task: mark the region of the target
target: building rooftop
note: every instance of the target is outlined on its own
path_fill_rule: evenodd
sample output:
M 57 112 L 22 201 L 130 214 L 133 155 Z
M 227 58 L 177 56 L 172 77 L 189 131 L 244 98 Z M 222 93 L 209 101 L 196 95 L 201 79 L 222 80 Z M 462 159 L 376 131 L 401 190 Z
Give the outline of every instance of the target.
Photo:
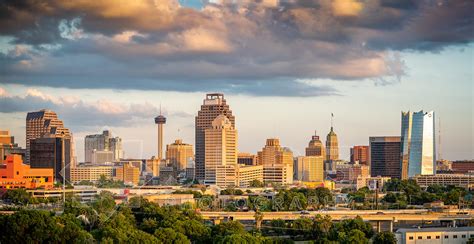
M 451 232 L 470 231 L 474 231 L 474 227 L 434 227 L 430 228 L 402 228 L 397 230 L 396 232 L 404 233 L 409 232 Z

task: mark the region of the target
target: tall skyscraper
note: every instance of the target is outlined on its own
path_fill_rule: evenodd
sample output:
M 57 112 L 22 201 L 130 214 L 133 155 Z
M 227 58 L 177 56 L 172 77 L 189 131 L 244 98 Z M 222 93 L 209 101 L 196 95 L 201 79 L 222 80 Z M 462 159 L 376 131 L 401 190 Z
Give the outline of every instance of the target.
M 113 156 L 107 156 L 108 160 L 109 161 L 119 161 L 122 157 L 123 159 L 122 140 L 120 137 L 113 137 L 111 132 L 108 130 L 103 130 L 102 134 L 98 134 L 88 135 L 85 137 L 84 144 L 85 162 L 91 162 L 96 161 L 93 156 L 102 155 L 107 155 L 111 154 Z M 98 162 L 103 162 L 103 160 L 99 160 Z
M 309 143 L 305 150 L 305 155 L 308 156 L 321 156 L 325 158 L 326 156 L 325 148 L 319 137 L 315 131 L 315 135 L 312 136 L 312 138 Z
M 372 177 L 382 176 L 384 177 L 401 178 L 400 150 L 401 151 L 400 137 L 396 136 L 388 136 L 384 137 L 369 137 L 369 156 L 370 172 Z
M 406 179 L 418 175 L 427 175 L 434 174 L 436 169 L 435 129 L 435 113 L 432 111 L 426 113 L 422 110 L 418 112 L 402 112 L 401 117 L 401 138 L 402 150 L 401 154 L 402 172 L 402 179 Z
M 155 118 L 155 124 L 157 124 L 157 137 L 158 141 L 157 146 L 158 160 L 160 160 L 164 159 L 163 156 L 163 126 L 166 122 L 166 118 L 161 114 L 161 105 L 160 107 L 160 115 L 156 117 Z
M 185 143 L 180 139 L 174 141 L 174 143 L 167 145 L 166 152 L 166 159 L 170 161 L 168 162 L 179 171 L 185 170 L 187 166 L 189 160 L 193 160 L 194 156 L 193 150 L 193 146 Z
M 263 178 L 265 183 L 276 183 L 285 185 L 293 183 L 293 155 L 292 151 L 288 148 L 284 148 L 280 146 L 279 139 L 272 138 L 266 140 L 266 144 L 262 151 L 258 152 L 258 162 L 263 165 L 263 170 L 264 174 Z
M 212 123 L 212 127 L 205 130 L 205 184 L 216 184 L 220 186 L 227 186 L 236 185 L 236 172 L 235 168 L 237 165 L 237 132 L 233 126 L 231 121 L 224 115 L 219 115 Z
M 353 164 L 357 162 L 360 164 L 367 165 L 368 163 L 369 146 L 355 146 L 350 149 L 350 160 Z
M 336 170 L 336 166 L 335 164 L 338 159 L 339 161 L 339 156 L 338 139 L 336 134 L 334 131 L 332 126 L 331 125 L 331 129 L 327 136 L 326 141 L 326 157 L 325 170 L 328 171 L 332 171 Z
M 219 93 L 210 93 L 212 94 L 207 94 L 205 99 L 203 100 L 203 104 L 195 119 L 195 175 L 197 180 L 204 180 L 205 176 L 205 130 L 212 127 L 212 123 L 217 116 L 221 115 L 225 115 L 229 120 L 235 129 L 235 118 L 232 114 L 232 112 L 227 104 L 223 94 Z
M 49 168 L 53 169 L 54 175 L 54 180 L 57 182 L 63 183 L 63 180 L 69 181 L 70 177 L 70 171 L 72 160 L 72 155 L 71 141 L 70 137 L 66 136 L 60 136 L 53 134 L 44 135 L 40 138 L 30 140 L 30 168 Z
M 58 117 L 56 113 L 50 110 L 43 109 L 35 112 L 28 112 L 26 119 L 26 162 L 29 163 L 30 161 L 30 144 L 31 140 L 42 137 L 43 135 L 48 134 L 57 135 L 62 136 L 63 135 L 67 137 L 71 135 L 69 129 L 65 128 L 62 120 L 58 119 Z

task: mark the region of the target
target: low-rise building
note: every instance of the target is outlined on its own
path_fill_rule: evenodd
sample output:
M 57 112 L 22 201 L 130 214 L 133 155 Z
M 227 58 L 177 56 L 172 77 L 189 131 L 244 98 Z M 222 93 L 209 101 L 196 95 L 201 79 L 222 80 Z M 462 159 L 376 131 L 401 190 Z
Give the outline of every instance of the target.
M 462 161 L 455 161 L 451 163 L 451 168 L 453 172 L 457 173 L 461 173 L 474 172 L 474 160 L 464 160 Z
M 395 234 L 397 238 L 397 243 L 402 244 L 416 244 L 420 243 L 439 244 L 445 243 L 454 244 L 465 244 L 470 238 L 474 238 L 474 227 L 459 227 L 455 228 L 413 228 L 407 229 L 403 228 L 397 230 Z
M 70 171 L 70 175 L 71 183 L 76 184 L 82 181 L 87 181 L 95 183 L 99 180 L 101 176 L 105 176 L 106 178 L 110 179 L 113 177 L 113 173 L 114 167 L 112 166 L 77 166 L 79 167 L 71 168 Z
M 366 177 L 368 178 L 362 177 L 358 177 L 357 180 L 356 189 L 361 189 L 359 188 L 365 187 L 374 188 L 371 190 L 375 190 L 375 188 L 382 189 L 385 183 L 392 179 L 391 177 L 386 177 L 378 176 L 376 177 Z
M 31 197 L 36 198 L 50 199 L 52 198 L 57 199 L 61 199 L 64 194 L 67 198 L 72 197 L 77 200 L 83 203 L 92 202 L 95 200 L 98 193 L 97 189 L 92 187 L 81 187 L 73 189 L 43 189 L 29 190 L 27 191 Z
M 238 187 L 249 187 L 251 182 L 254 180 L 259 180 L 257 181 L 263 182 L 263 165 L 248 165 L 238 164 L 236 175 L 237 175 L 237 183 Z
M 196 203 L 195 202 L 193 194 L 146 194 L 142 195 L 143 198 L 148 200 L 148 201 L 156 203 L 161 206 L 170 205 L 175 205 L 190 204 L 194 205 Z
M 23 164 L 22 156 L 14 154 L 7 156 L 4 164 L 0 165 L 0 189 L 7 189 L 24 188 L 28 189 L 43 188 L 52 188 L 54 184 L 54 172 L 52 168 L 30 168 L 30 166 L 26 164 Z
M 425 175 L 418 175 L 414 177 L 417 184 L 424 188 L 433 185 L 450 186 L 454 186 L 472 189 L 474 189 L 474 173 L 469 173 L 467 174 L 447 174 Z
M 139 168 L 134 166 L 130 163 L 126 163 L 121 166 L 116 167 L 115 170 L 115 174 L 114 179 L 117 180 L 122 181 L 126 184 L 138 185 L 140 180 L 140 170 Z

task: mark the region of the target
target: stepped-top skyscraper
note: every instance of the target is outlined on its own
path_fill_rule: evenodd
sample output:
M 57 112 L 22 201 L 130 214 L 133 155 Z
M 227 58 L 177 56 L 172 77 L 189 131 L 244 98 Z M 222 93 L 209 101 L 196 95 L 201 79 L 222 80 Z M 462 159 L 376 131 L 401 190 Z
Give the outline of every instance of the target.
M 315 135 L 312 136 L 312 138 L 309 143 L 305 150 L 305 155 L 308 156 L 321 156 L 325 157 L 325 155 L 326 155 L 324 146 L 320 139 L 320 138 L 315 131 Z
M 46 135 L 56 135 L 62 137 L 71 138 L 71 134 L 68 128 L 65 128 L 62 120 L 60 120 L 55 112 L 50 110 L 43 109 L 35 112 L 28 112 L 26 119 L 26 160 L 28 164 L 30 161 L 30 146 L 31 140 L 42 137 Z
M 203 104 L 195 119 L 195 175 L 197 180 L 204 180 L 205 176 L 205 130 L 212 127 L 212 121 L 220 115 L 224 115 L 228 118 L 231 123 L 233 128 L 235 128 L 235 118 L 232 114 L 232 112 L 227 104 L 223 94 L 219 93 L 210 93 L 212 94 L 207 94 L 205 99 L 203 100 Z
M 401 117 L 401 144 L 402 148 L 401 157 L 402 179 L 406 179 L 418 175 L 427 175 L 435 173 L 436 156 L 435 151 L 435 113 L 432 111 L 424 113 L 423 110 L 418 112 L 402 112 Z

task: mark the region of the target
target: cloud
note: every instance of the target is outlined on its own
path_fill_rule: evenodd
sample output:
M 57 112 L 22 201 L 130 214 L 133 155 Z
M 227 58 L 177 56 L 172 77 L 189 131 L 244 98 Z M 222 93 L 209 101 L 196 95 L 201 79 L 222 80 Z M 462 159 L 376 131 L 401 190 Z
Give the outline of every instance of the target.
M 0 55 L 0 83 L 32 84 L 38 86 L 56 86 L 72 88 L 112 88 L 145 90 L 198 91 L 219 90 L 253 95 L 278 96 L 313 96 L 338 94 L 329 83 L 324 86 L 311 86 L 297 81 L 301 79 L 375 80 L 377 84 L 389 84 L 400 81 L 406 73 L 406 66 L 398 51 L 438 51 L 450 46 L 467 44 L 473 42 L 474 2 L 458 0 L 450 1 L 379 0 L 361 1 L 299 1 L 209 1 L 199 9 L 183 7 L 176 0 L 122 0 L 92 1 L 88 0 L 66 1 L 32 1 L 4 1 L 0 3 L 0 35 L 12 38 L 10 49 Z
M 103 99 L 93 102 L 86 102 L 76 97 L 66 96 L 68 97 L 59 97 L 48 94 L 36 89 L 28 89 L 25 95 L 10 95 L 4 88 L 0 87 L 0 112 L 4 113 L 23 112 L 35 111 L 42 109 L 50 109 L 58 113 L 68 126 L 72 126 L 78 131 L 85 129 L 98 127 L 96 125 L 113 126 L 130 126 L 145 121 L 153 122 L 153 118 L 159 113 L 159 109 L 155 106 L 149 103 L 136 103 L 124 104 L 116 103 Z M 181 111 L 173 111 L 171 112 L 165 112 L 165 116 L 186 117 L 192 117 L 192 115 Z

